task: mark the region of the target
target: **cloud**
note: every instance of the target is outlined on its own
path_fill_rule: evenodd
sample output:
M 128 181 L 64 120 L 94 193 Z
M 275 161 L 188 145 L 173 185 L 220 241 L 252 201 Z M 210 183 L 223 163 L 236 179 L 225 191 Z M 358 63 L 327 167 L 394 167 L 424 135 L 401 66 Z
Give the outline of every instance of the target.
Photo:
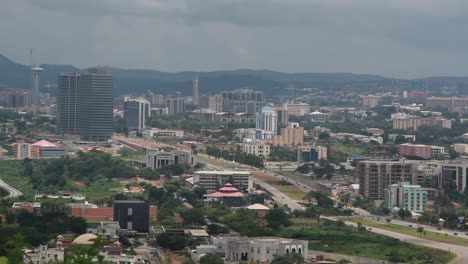
M 468 18 L 468 1 L 464 0 L 16 0 L 3 2 L 0 11 L 0 34 L 7 37 L 0 42 L 0 51 L 18 61 L 27 62 L 27 50 L 31 47 L 36 48 L 37 60 L 41 62 L 74 64 L 83 67 L 101 64 L 130 68 L 150 68 L 173 71 L 186 70 L 206 70 L 244 68 L 260 68 L 287 71 L 347 71 L 402 76 L 420 76 L 434 74 L 463 74 L 468 65 L 463 58 L 467 56 L 468 35 L 464 33 Z

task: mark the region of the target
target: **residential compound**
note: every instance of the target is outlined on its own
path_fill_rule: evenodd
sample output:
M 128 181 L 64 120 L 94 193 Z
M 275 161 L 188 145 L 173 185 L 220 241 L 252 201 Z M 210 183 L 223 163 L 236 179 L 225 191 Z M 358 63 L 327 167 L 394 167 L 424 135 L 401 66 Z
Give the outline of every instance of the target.
M 355 171 L 356 175 L 359 179 L 360 189 L 360 193 L 363 197 L 376 200 L 382 200 L 386 197 L 384 190 L 393 184 L 400 182 L 408 182 L 414 185 L 419 185 L 429 188 L 434 188 L 448 192 L 463 192 L 467 186 L 468 174 L 468 160 L 461 159 L 452 161 L 444 160 L 445 161 L 431 160 L 426 161 L 418 160 L 410 160 L 402 159 L 400 160 L 365 160 L 358 163 Z
M 251 173 L 247 171 L 218 171 L 215 170 L 211 171 L 196 171 L 193 177 L 194 184 L 204 188 L 208 193 L 217 192 L 218 188 L 228 182 L 232 183 L 234 186 L 240 190 L 248 190 L 253 188 L 253 183 Z
M 452 110 L 454 110 L 455 108 L 459 108 L 468 107 L 468 97 L 429 97 L 426 102 L 426 106 L 430 108 L 444 108 Z
M 393 129 L 410 130 L 418 130 L 419 127 L 424 126 L 437 126 L 445 128 L 452 128 L 452 120 L 441 117 L 437 117 L 423 118 L 412 116 L 402 116 L 404 115 L 395 117 L 392 121 Z

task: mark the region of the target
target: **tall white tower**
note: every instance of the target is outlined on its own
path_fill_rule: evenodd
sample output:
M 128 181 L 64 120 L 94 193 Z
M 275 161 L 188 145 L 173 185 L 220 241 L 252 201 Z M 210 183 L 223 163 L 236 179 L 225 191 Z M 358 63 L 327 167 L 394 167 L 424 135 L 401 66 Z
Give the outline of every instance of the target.
M 40 73 L 44 71 L 44 69 L 39 67 L 33 67 L 31 68 L 32 84 L 32 103 L 34 110 L 34 112 L 35 114 L 38 110 L 39 104 L 40 104 L 39 99 L 39 95 L 40 77 Z
M 277 133 L 278 121 L 278 116 L 277 111 L 276 111 L 270 106 L 264 106 L 261 111 L 261 112 L 257 113 L 256 124 L 256 128 L 259 129 L 263 129 L 263 130 L 268 132 L 272 132 L 275 134 Z
M 194 105 L 198 105 L 199 101 L 199 80 L 197 74 L 193 80 L 193 101 Z

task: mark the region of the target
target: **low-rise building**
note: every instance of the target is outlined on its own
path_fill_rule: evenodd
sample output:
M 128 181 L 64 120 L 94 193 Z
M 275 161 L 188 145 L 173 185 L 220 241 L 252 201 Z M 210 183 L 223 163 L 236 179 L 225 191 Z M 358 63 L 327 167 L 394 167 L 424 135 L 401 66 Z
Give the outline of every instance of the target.
M 457 143 L 453 145 L 455 151 L 462 154 L 467 154 L 468 152 L 468 144 L 462 143 Z
M 317 126 L 313 128 L 309 131 L 309 136 L 314 139 L 319 139 L 320 134 L 325 133 L 330 133 L 331 131 L 330 129 L 319 126 Z
M 146 130 L 142 133 L 145 138 L 162 137 L 170 137 L 183 138 L 184 136 L 184 131 L 182 130 L 162 129 L 155 128 L 151 128 L 151 129 Z
M 402 156 L 412 156 L 419 157 L 425 159 L 430 159 L 432 156 L 431 146 L 419 144 L 414 144 L 404 143 L 406 144 L 401 144 L 397 145 L 397 153 Z
M 441 155 L 445 155 L 445 149 L 444 147 L 436 146 L 431 146 L 427 145 L 417 144 L 403 143 L 405 144 L 401 144 L 397 145 L 397 151 L 399 155 L 404 156 L 412 156 L 419 157 L 425 159 L 429 159 L 432 157 L 436 157 Z
M 270 208 L 262 204 L 257 203 L 255 204 L 251 204 L 253 205 L 246 206 L 246 209 L 250 210 L 256 213 L 258 216 L 263 218 L 269 212 Z
M 305 103 L 289 103 L 284 105 L 285 109 L 286 108 L 289 115 L 299 116 L 303 116 L 309 113 L 310 111 L 310 105 Z
M 312 145 L 313 146 L 308 145 L 310 146 L 298 146 L 297 149 L 297 162 L 300 163 L 304 163 L 317 162 L 322 159 L 327 159 L 327 147 L 318 146 Z
M 330 113 L 324 113 L 317 111 L 315 111 L 310 113 L 305 116 L 306 120 L 308 120 L 312 122 L 326 122 L 330 120 Z
M 308 241 L 273 237 L 259 237 L 247 238 L 242 238 L 232 239 L 228 240 L 225 258 L 230 261 L 246 261 L 254 263 L 269 263 L 277 255 L 283 255 L 293 253 L 301 254 L 306 260 L 308 256 Z
M 451 128 L 452 126 L 452 120 L 441 117 L 419 118 L 421 117 L 408 116 L 410 117 L 397 117 L 392 120 L 393 129 L 412 130 L 416 131 L 419 127 L 424 126 L 437 126 L 445 128 Z
M 231 184 L 227 183 L 221 188 L 216 192 L 204 195 L 203 198 L 206 202 L 218 201 L 228 206 L 237 206 L 241 205 L 244 194 L 241 192 Z
M 395 207 L 401 209 L 405 209 L 414 212 L 423 212 L 426 210 L 427 202 L 428 192 L 419 185 L 414 185 L 407 182 L 400 182 L 391 185 L 385 189 L 385 206 L 389 209 L 394 209 Z
M 246 138 L 242 142 L 241 146 L 243 151 L 248 154 L 257 156 L 265 159 L 269 157 L 270 153 L 270 145 L 269 145 L 265 143 L 260 140 L 254 140 Z

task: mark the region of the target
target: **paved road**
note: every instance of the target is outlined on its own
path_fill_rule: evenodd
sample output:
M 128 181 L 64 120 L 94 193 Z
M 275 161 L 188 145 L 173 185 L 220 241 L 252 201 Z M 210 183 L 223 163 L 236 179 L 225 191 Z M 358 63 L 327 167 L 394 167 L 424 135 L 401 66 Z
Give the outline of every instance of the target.
M 438 233 L 452 235 L 450 236 L 456 236 L 468 239 L 468 236 L 466 232 L 465 234 L 465 231 L 456 230 L 452 230 L 443 228 L 441 230 L 437 230 L 437 227 L 432 226 L 428 225 L 423 225 L 416 223 L 398 220 L 396 219 L 392 219 L 391 223 L 399 225 L 406 226 L 412 225 L 412 228 L 416 228 L 420 226 L 424 228 L 424 230 L 425 230 Z M 454 233 L 457 233 L 457 235 L 454 235 Z
M 372 227 L 371 232 L 384 235 L 391 237 L 396 238 L 402 241 L 418 245 L 435 248 L 448 251 L 453 252 L 458 256 L 450 262 L 450 264 L 464 264 L 468 263 L 468 248 L 466 247 L 460 246 L 439 242 L 424 239 L 394 232 L 389 231 Z M 344 222 L 348 225 L 357 226 L 357 224 L 352 222 Z M 321 217 L 327 219 L 334 221 L 336 220 L 336 218 L 330 217 Z
M 4 197 L 3 198 L 3 199 L 12 198 L 18 197 L 18 196 L 22 195 L 22 192 L 10 186 L 2 180 L 0 178 L 0 188 L 8 192 L 10 194 Z
M 301 205 L 294 200 L 290 198 L 286 195 L 267 183 L 261 181 L 255 180 L 254 179 L 254 183 L 259 185 L 266 190 L 271 193 L 278 202 L 285 204 L 291 209 L 294 210 L 305 210 L 305 207 Z

